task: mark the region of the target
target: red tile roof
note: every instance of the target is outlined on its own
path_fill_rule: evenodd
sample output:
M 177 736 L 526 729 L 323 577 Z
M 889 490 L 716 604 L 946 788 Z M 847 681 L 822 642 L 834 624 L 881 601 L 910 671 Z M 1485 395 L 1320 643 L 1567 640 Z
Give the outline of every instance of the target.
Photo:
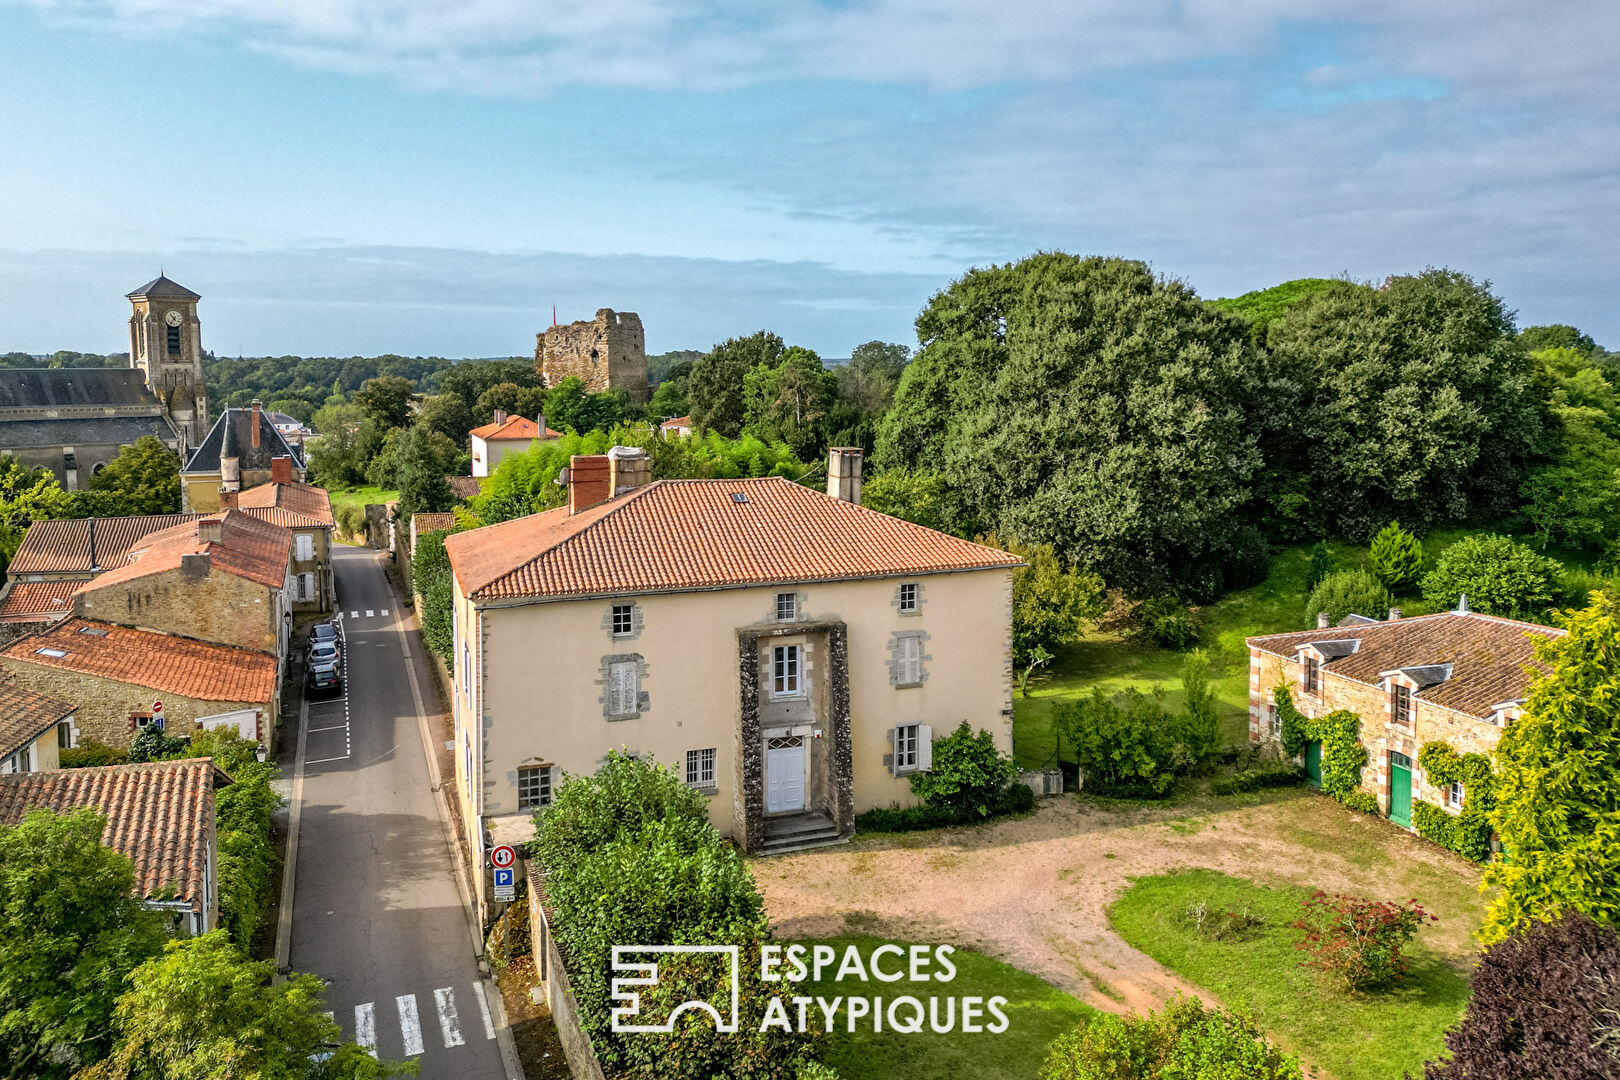
M 446 480 L 454 496 L 463 501 L 480 495 L 482 478 L 471 476 L 447 476 Z
M 84 582 L 76 580 L 65 581 L 21 582 L 11 583 L 0 600 L 0 622 L 24 622 L 45 621 L 62 616 L 72 610 L 71 596 Z
M 66 519 L 32 522 L 17 552 L 6 568 L 12 578 L 33 573 L 89 573 L 93 570 L 124 565 L 129 549 L 152 533 L 198 519 L 200 514 L 171 514 L 124 517 Z
M 537 422 L 521 416 L 512 416 L 500 424 L 490 423 L 471 430 L 469 435 L 487 440 L 530 440 L 542 437 Z M 545 430 L 544 438 L 560 438 L 563 434 L 548 427 Z
M 77 710 L 77 705 L 64 703 L 37 693 L 8 678 L 0 678 L 0 760 L 9 757 L 35 741 Z
M 717 586 L 838 580 L 1018 566 L 1020 560 L 1004 551 L 952 537 L 775 477 L 731 480 L 664 480 L 570 517 L 567 507 L 449 536 L 445 545 L 460 587 L 473 599 L 576 596 L 705 588 Z
M 1292 658 L 1302 644 L 1333 641 L 1359 641 L 1356 651 L 1325 662 L 1323 669 L 1368 685 L 1380 685 L 1380 672 L 1430 665 L 1452 664 L 1449 679 L 1419 691 L 1419 699 L 1473 716 L 1489 716 L 1492 706 L 1524 698 L 1535 674 L 1549 671 L 1549 666 L 1533 658 L 1533 642 L 1563 636 L 1564 630 L 1474 613 L 1446 613 L 1249 638 L 1246 643 L 1255 650 Z
M 83 807 L 97 807 L 108 819 L 101 843 L 131 858 L 135 871 L 135 893 L 144 898 L 167 898 L 169 892 L 199 913 L 208 899 L 203 892 L 209 844 L 214 828 L 214 789 L 230 781 L 208 758 L 91 768 L 71 769 L 0 776 L 0 824 L 17 825 L 29 810 L 41 808 L 63 813 Z
M 295 482 L 262 484 L 241 492 L 236 506 L 252 515 L 284 527 L 333 527 L 335 523 L 328 493 L 324 489 L 308 484 Z
M 154 533 L 131 546 L 125 564 L 111 569 L 90 581 L 81 583 L 79 592 L 88 592 L 180 568 L 183 556 L 207 553 L 212 568 L 274 588 L 284 585 L 291 555 L 292 534 L 286 528 L 260 520 L 247 512 L 229 510 Z M 204 526 L 213 523 L 220 524 L 219 540 L 203 539 Z
M 71 616 L 42 634 L 22 638 L 0 651 L 8 659 L 110 679 L 199 700 L 262 703 L 273 699 L 277 676 L 277 659 L 269 654 Z M 43 648 L 66 653 L 61 657 L 40 653 Z M 104 633 L 80 633 L 81 628 Z

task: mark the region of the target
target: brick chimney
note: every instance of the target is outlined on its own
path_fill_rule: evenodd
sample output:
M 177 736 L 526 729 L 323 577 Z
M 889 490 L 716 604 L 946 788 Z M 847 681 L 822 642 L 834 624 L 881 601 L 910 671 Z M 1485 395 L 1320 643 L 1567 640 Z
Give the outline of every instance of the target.
M 239 503 L 239 491 L 222 486 L 219 494 L 219 498 L 221 509 L 234 509 L 238 507 Z
M 638 447 L 614 446 L 608 453 L 610 476 L 610 488 L 613 497 L 625 495 L 651 482 L 651 462 L 646 449 Z
M 251 431 L 250 438 L 252 448 L 259 449 L 261 439 L 260 434 L 261 402 L 255 398 L 251 403 Z
M 271 482 L 275 484 L 293 484 L 292 458 L 286 454 L 271 458 Z
M 1328 612 L 1323 611 L 1318 613 L 1317 618 L 1317 629 L 1324 629 L 1330 627 L 1330 616 Z
M 218 543 L 222 541 L 222 535 L 223 517 L 201 519 L 197 523 L 197 538 L 200 543 Z
M 570 515 L 579 513 L 609 500 L 612 494 L 610 458 L 606 455 L 575 455 L 570 458 L 567 483 L 569 499 L 568 503 Z
M 835 498 L 859 505 L 861 501 L 863 450 L 859 447 L 834 447 L 829 450 L 827 493 Z
M 501 409 L 494 409 L 492 421 L 494 425 L 499 426 L 504 424 L 507 419 L 507 413 Z

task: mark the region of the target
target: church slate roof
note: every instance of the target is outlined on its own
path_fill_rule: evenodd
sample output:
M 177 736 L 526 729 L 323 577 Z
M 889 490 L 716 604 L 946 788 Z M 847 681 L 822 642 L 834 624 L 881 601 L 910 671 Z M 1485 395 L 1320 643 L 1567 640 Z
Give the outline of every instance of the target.
M 299 470 L 304 467 L 303 455 L 288 442 L 275 427 L 268 412 L 262 410 L 258 413 L 260 430 L 259 447 L 252 446 L 253 409 L 248 408 L 227 408 L 221 412 L 208 435 L 198 446 L 184 467 L 184 473 L 212 473 L 221 471 L 221 457 L 236 456 L 242 469 L 269 469 L 272 457 L 290 456 Z
M 147 389 L 144 373 L 136 368 L 39 368 L 0 370 L 0 409 L 140 405 L 159 406 L 156 398 Z
M 202 296 L 161 275 L 125 296 L 129 299 L 166 299 L 192 301 L 200 300 Z
M 19 449 L 38 447 L 129 445 L 145 435 L 151 435 L 166 443 L 174 443 L 178 436 L 162 416 L 91 417 L 49 420 L 6 420 L 0 413 L 0 447 Z M 81 467 L 88 468 L 91 462 L 81 461 Z

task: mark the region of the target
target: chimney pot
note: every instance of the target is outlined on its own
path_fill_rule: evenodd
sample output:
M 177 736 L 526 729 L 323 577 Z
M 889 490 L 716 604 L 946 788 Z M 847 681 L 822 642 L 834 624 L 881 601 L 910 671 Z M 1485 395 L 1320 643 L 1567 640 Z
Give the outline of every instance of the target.
M 1388 621 L 1398 621 L 1402 616 L 1402 611 L 1400 607 L 1390 607 L 1388 613 Z
M 494 425 L 498 426 L 504 424 L 507 418 L 507 413 L 501 409 L 494 409 L 492 419 Z
M 607 455 L 572 455 L 568 468 L 569 513 L 573 515 L 608 501 L 612 495 L 610 462 Z
M 863 450 L 859 447 L 834 447 L 829 449 L 827 492 L 832 497 L 859 505 L 861 501 Z
M 287 455 L 281 455 L 271 458 L 271 478 L 273 484 L 293 484 L 292 459 Z
M 614 446 L 608 453 L 610 472 L 610 487 L 613 497 L 624 495 L 648 484 L 651 479 L 651 462 L 646 450 L 640 447 Z
M 234 455 L 221 457 L 221 465 L 222 489 L 235 491 L 240 489 L 240 459 Z
M 536 420 L 538 429 L 538 435 L 543 440 L 546 436 L 547 427 L 545 414 L 542 412 L 537 414 Z
M 1324 611 L 1318 613 L 1317 618 L 1317 628 L 1320 629 L 1328 628 L 1330 625 L 1330 616 L 1328 612 Z

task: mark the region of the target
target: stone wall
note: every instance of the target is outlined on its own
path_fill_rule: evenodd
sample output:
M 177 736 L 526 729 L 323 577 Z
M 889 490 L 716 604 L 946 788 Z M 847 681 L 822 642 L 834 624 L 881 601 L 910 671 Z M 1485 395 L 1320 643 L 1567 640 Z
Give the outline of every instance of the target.
M 603 1070 L 594 1053 L 588 1036 L 580 1027 L 577 1003 L 571 991 L 567 972 L 550 931 L 542 878 L 536 863 L 530 860 L 527 869 L 531 939 L 536 975 L 544 991 L 571 1075 L 577 1080 L 605 1080 Z
M 535 363 L 547 386 L 555 387 L 562 379 L 572 376 L 580 378 L 591 393 L 621 387 L 636 401 L 645 402 L 650 398 L 643 327 L 637 314 L 599 309 L 594 319 L 551 327 L 537 335 Z
M 75 613 L 82 617 L 155 630 L 276 655 L 280 641 L 274 590 L 223 571 L 204 569 L 200 573 L 193 569 L 205 560 L 196 558 L 186 567 L 82 592 L 75 597 Z

